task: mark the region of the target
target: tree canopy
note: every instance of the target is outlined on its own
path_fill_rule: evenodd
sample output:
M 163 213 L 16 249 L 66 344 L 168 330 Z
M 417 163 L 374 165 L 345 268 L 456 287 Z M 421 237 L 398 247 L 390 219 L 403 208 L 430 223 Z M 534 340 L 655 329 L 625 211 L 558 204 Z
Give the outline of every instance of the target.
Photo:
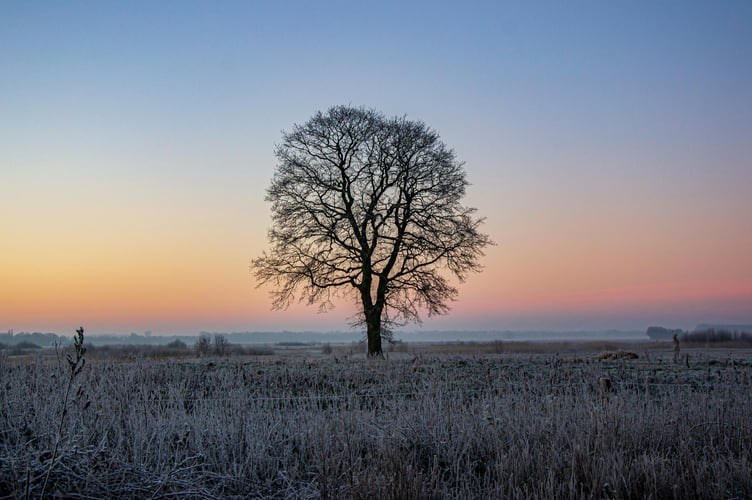
M 253 260 L 251 265 L 258 284 L 272 284 L 273 309 L 284 309 L 297 299 L 325 311 L 332 307 L 335 295 L 350 294 L 362 307 L 362 323 L 366 324 L 369 356 L 379 356 L 382 352 L 381 342 L 390 325 L 422 320 L 419 312 L 426 311 L 429 316 L 448 313 L 448 303 L 457 297 L 459 291 L 446 276 L 452 276 L 462 283 L 471 272 L 480 271 L 479 259 L 492 240 L 478 230 L 483 222 L 474 209 L 462 205 L 467 185 L 463 164 L 440 139 L 438 134 L 422 122 L 399 117 L 389 118 L 374 110 L 339 105 L 316 115 L 302 125 L 295 125 L 291 132 L 284 132 L 275 154 L 279 162 L 266 198 L 271 204 L 273 225 L 269 231 L 270 251 Z

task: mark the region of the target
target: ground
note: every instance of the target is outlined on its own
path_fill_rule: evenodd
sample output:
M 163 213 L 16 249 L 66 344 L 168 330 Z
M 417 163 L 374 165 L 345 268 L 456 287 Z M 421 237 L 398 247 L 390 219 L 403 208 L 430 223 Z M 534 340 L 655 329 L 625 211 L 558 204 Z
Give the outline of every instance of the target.
M 4 495 L 39 495 L 132 497 L 179 495 L 208 498 L 238 496 L 312 498 L 564 497 L 579 498 L 748 498 L 752 496 L 752 348 L 682 346 L 682 363 L 674 364 L 672 343 L 494 343 L 480 344 L 398 344 L 387 349 L 385 360 L 365 360 L 363 345 L 286 345 L 236 355 L 196 357 L 194 352 L 91 350 L 83 372 L 71 380 L 65 359 L 51 351 L 25 358 L 3 358 L 0 404 L 0 492 Z M 621 355 L 607 360 L 601 353 L 636 353 L 636 360 Z M 63 398 L 69 383 L 71 398 Z

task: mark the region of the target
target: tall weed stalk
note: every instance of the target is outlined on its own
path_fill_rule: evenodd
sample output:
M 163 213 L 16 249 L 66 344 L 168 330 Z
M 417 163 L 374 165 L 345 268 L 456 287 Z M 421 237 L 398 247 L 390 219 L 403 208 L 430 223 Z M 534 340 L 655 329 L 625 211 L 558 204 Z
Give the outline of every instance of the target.
M 84 328 L 79 326 L 73 338 L 73 358 L 69 353 L 66 357 L 68 364 L 69 374 L 62 406 L 60 413 L 60 417 L 56 436 L 56 440 L 51 459 L 46 474 L 42 489 L 41 495 L 43 498 L 53 468 L 54 468 L 63 434 L 63 431 L 68 411 L 68 405 L 71 393 L 75 380 L 82 370 L 85 364 L 84 354 L 86 353 L 86 348 L 84 345 Z

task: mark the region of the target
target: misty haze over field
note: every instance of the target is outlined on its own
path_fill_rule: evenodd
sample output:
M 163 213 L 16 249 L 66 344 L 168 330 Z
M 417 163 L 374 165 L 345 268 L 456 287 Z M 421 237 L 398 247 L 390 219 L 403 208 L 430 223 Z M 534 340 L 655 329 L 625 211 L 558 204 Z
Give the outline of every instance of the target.
M 237 332 L 203 331 L 191 334 L 171 335 L 153 335 L 148 332 L 115 333 L 93 332 L 87 337 L 90 344 L 97 345 L 111 344 L 154 345 L 163 345 L 180 338 L 191 345 L 200 335 L 225 337 L 230 343 L 237 344 L 321 343 L 350 343 L 364 341 L 364 332 L 340 331 L 325 332 L 261 331 Z M 394 342 L 468 342 L 515 341 L 588 341 L 593 340 L 616 341 L 645 341 L 649 339 L 645 331 L 622 331 L 618 330 L 602 331 L 446 331 L 424 331 L 406 330 L 394 332 Z M 41 346 L 52 346 L 57 339 L 70 340 L 70 335 L 50 333 L 41 333 L 15 332 L 13 336 L 6 334 L 0 334 L 0 344 L 5 343 L 12 344 L 25 339 Z

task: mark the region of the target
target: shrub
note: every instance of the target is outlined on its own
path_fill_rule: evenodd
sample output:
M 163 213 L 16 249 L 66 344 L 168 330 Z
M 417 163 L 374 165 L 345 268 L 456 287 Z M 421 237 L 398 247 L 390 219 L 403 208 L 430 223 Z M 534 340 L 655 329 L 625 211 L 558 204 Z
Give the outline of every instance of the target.
M 225 336 L 218 334 L 214 336 L 214 351 L 217 356 L 223 356 L 229 344 Z
M 207 335 L 201 335 L 198 339 L 196 343 L 196 350 L 198 356 L 206 356 L 210 350 L 211 342 L 211 338 Z
M 175 340 L 170 342 L 165 346 L 171 349 L 180 350 L 186 350 L 188 346 L 187 345 L 186 343 L 181 340 L 177 339 Z

